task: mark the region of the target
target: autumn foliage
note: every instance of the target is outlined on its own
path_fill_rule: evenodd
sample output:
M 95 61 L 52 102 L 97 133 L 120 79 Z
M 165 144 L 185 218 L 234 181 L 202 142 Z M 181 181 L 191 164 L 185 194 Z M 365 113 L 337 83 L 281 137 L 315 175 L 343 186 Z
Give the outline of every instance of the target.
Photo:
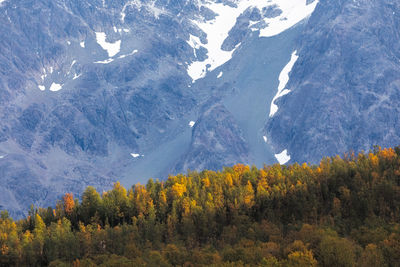
M 116 183 L 113 189 L 100 195 L 93 187 L 88 187 L 81 197 L 75 199 L 69 192 L 52 208 L 32 208 L 25 219 L 15 222 L 3 211 L 0 220 L 0 266 L 220 266 L 400 266 L 400 149 L 383 149 L 377 148 L 369 153 L 356 155 L 348 154 L 341 157 L 325 158 L 316 166 L 294 164 L 289 166 L 273 165 L 259 169 L 240 164 L 219 172 L 209 171 L 189 172 L 185 175 L 170 176 L 166 181 L 155 181 L 150 179 L 146 185 L 137 184 L 127 190 L 120 183 Z
M 74 204 L 73 194 L 71 193 L 66 193 L 63 198 L 64 210 L 65 214 L 70 215 L 72 214 L 74 207 L 75 202 Z

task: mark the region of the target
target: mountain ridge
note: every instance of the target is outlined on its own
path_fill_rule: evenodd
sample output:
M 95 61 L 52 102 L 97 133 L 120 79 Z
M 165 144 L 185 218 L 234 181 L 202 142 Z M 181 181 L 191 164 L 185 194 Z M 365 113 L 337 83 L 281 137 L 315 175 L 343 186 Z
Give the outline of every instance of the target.
M 117 179 L 127 185 L 154 177 L 162 178 L 191 169 L 218 169 L 235 163 L 254 164 L 258 167 L 272 163 L 317 162 L 323 157 L 351 151 L 367 151 L 375 145 L 392 146 L 400 142 L 397 132 L 398 126 L 398 36 L 397 32 L 399 5 L 388 0 L 339 1 L 335 0 L 213 1 L 168 1 L 154 0 L 132 1 L 23 0 L 19 1 L 8 0 L 1 3 L 0 32 L 0 204 L 16 216 L 23 216 L 30 204 L 41 205 L 54 202 L 63 192 L 70 191 L 79 196 L 88 184 L 95 186 L 99 191 L 108 190 Z M 289 71 L 288 63 L 294 63 Z

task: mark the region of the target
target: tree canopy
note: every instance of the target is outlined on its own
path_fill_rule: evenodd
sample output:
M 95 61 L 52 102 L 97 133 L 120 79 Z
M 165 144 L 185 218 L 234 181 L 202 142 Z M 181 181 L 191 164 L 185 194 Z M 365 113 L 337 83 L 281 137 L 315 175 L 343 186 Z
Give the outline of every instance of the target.
M 342 157 L 324 158 L 319 165 L 295 164 L 284 166 L 277 164 L 259 169 L 241 164 L 216 172 L 212 171 L 192 172 L 171 176 L 165 181 L 155 181 L 150 179 L 146 185 L 136 184 L 127 190 L 119 183 L 115 183 L 112 189 L 99 195 L 94 187 L 88 187 L 79 199 L 67 192 L 53 208 L 32 208 L 25 219 L 15 221 L 3 210 L 0 219 L 0 266 L 227 266 L 400 266 L 400 148 L 376 149 L 369 153 L 347 154 Z

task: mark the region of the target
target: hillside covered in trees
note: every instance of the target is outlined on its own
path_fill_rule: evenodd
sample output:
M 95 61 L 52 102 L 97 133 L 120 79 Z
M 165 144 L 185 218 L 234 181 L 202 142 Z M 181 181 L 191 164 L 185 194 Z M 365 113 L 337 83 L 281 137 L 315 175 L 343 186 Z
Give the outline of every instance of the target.
M 298 165 L 282 166 L 277 164 L 260 169 L 239 164 L 220 172 L 206 171 L 173 176 L 162 182 L 150 180 L 146 185 L 138 184 L 127 190 L 117 182 L 111 191 L 100 194 L 92 187 L 88 187 L 79 201 L 68 193 L 57 203 L 56 208 L 32 208 L 27 218 L 15 222 L 4 210 L 0 219 L 0 266 L 207 266 L 389 266 L 400 266 L 400 148 L 390 149 L 377 149 L 371 153 L 323 159 L 318 166 Z

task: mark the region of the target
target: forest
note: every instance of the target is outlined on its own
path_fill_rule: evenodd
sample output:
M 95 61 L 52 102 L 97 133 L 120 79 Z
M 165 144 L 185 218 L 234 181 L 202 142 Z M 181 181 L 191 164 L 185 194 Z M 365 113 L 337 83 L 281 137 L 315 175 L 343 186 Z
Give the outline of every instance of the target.
M 146 185 L 137 184 L 126 190 L 118 181 L 110 191 L 100 193 L 90 186 L 77 198 L 67 192 L 53 207 L 43 208 L 32 206 L 26 218 L 17 221 L 12 219 L 5 210 L 0 213 L 0 266 L 240 266 L 274 266 L 278 267 L 301 266 L 384 266 L 391 267 L 400 266 L 400 147 L 384 149 L 377 147 L 372 151 L 358 154 L 350 153 L 341 156 L 324 158 L 318 165 L 296 164 L 285 166 L 277 164 L 260 168 L 238 164 L 217 172 L 213 171 L 192 172 L 171 176 L 164 181 L 149 179 Z

